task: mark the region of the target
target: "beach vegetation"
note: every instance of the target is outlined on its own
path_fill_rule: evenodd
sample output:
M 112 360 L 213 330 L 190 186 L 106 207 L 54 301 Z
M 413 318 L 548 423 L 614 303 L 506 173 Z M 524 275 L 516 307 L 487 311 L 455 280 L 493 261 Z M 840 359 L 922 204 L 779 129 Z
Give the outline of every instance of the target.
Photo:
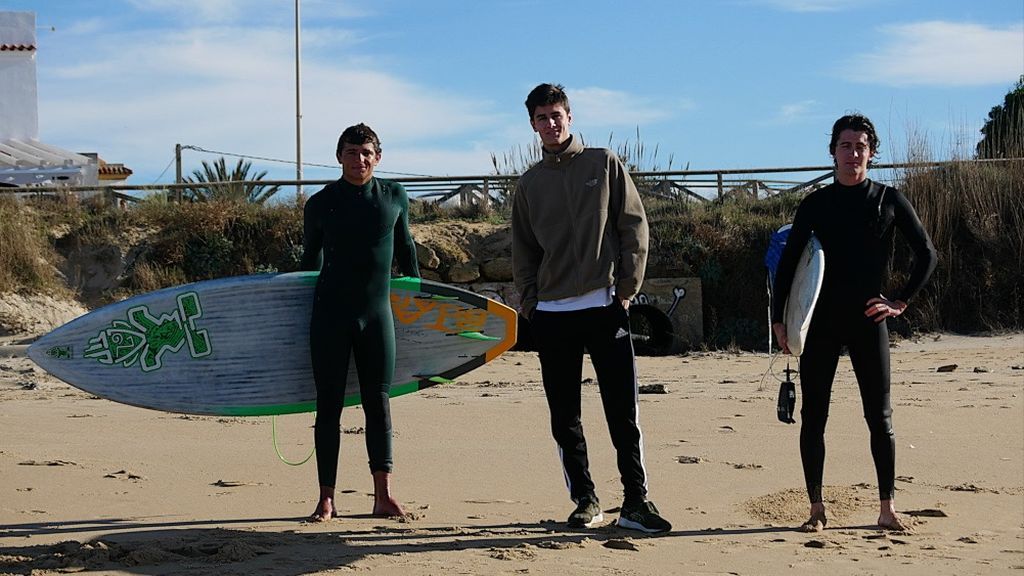
M 125 269 L 105 296 L 107 301 L 172 285 L 224 276 L 297 270 L 302 252 L 302 201 L 257 203 L 209 197 L 205 202 L 168 203 L 155 198 L 139 202 L 127 210 L 99 203 L 70 201 L 67 196 L 27 200 L 0 199 L 0 291 L 47 292 L 80 290 L 75 274 L 61 274 L 76 255 L 101 253 L 104 247 L 116 247 Z M 892 331 L 906 336 L 916 331 L 981 332 L 1024 328 L 1024 161 L 978 162 L 967 159 L 937 167 L 922 166 L 896 171 L 893 183 L 910 199 L 939 252 L 938 269 L 904 315 L 889 322 Z M 768 336 L 768 290 L 764 256 L 772 233 L 791 220 L 806 191 L 780 193 L 758 199 L 740 194 L 703 202 L 685 202 L 649 193 L 657 180 L 637 179 L 651 225 L 648 277 L 697 277 L 701 278 L 705 345 L 717 349 L 764 349 Z M 467 221 L 508 222 L 508 205 L 499 204 L 461 208 L 412 201 L 412 222 Z M 912 254 L 897 233 L 887 294 L 901 286 L 911 265 Z M 917 139 L 913 149 L 905 151 L 910 158 L 925 160 L 927 144 Z M 636 147 L 622 157 L 652 158 Z
M 1015 87 L 1010 90 L 1006 95 L 1003 103 L 992 108 L 989 113 L 986 121 L 980 130 L 982 137 L 977 146 L 976 150 L 979 158 L 1024 158 L 1024 75 L 1021 75 Z
M 38 211 L 30 209 L 21 202 L 9 196 L 0 195 L 0 292 L 15 292 L 26 293 L 37 292 L 50 294 L 68 292 L 53 263 L 59 259 L 55 248 L 48 237 L 46 223 Z
M 234 202 L 244 202 L 262 204 L 271 198 L 282 188 L 278 185 L 268 185 L 259 182 L 266 176 L 266 171 L 252 173 L 252 163 L 241 158 L 233 168 L 229 169 L 223 156 L 211 163 L 203 160 L 201 169 L 194 170 L 191 176 L 185 178 L 185 182 L 197 184 L 197 186 L 185 189 L 184 196 L 195 202 L 206 202 L 216 200 Z

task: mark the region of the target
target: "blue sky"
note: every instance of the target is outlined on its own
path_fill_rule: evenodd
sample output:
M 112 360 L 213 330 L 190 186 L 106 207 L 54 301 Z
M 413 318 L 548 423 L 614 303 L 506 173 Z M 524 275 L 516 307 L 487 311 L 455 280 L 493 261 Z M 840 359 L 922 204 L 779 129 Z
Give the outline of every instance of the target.
M 383 139 L 384 157 L 378 171 L 427 175 L 476 175 L 492 173 L 490 154 L 504 155 L 534 141 L 522 100 L 540 82 L 564 83 L 571 99 L 575 130 L 593 145 L 641 140 L 661 169 L 707 169 L 828 164 L 827 135 L 836 117 L 855 109 L 873 118 L 881 134 L 883 162 L 906 160 L 912 142 L 927 141 L 932 160 L 971 154 L 983 121 L 1024 73 L 1024 2 L 1020 0 L 674 0 L 649 1 L 417 0 L 302 0 L 303 161 L 334 166 L 334 147 L 341 128 L 362 121 L 374 127 Z M 294 1 L 288 0 L 113 0 L 2 0 L 0 10 L 33 11 L 37 16 L 40 137 L 45 142 L 76 151 L 95 151 L 136 171 L 129 183 L 172 182 L 174 144 L 286 160 L 295 159 Z M 294 167 L 256 160 L 254 165 L 278 178 L 294 178 Z M 217 155 L 185 151 L 185 174 Z M 306 167 L 305 178 L 337 178 L 337 168 Z

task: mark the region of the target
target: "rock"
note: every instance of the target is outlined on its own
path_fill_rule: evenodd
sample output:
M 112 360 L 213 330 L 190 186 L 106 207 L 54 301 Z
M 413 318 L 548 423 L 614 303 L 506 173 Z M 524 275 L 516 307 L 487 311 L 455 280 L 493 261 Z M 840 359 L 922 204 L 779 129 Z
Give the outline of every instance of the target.
M 480 268 L 476 263 L 469 262 L 452 265 L 448 273 L 449 281 L 455 283 L 467 283 L 472 282 L 480 278 Z
M 904 514 L 915 517 L 934 517 L 943 518 L 948 516 L 944 511 L 936 509 L 923 509 L 919 510 L 913 510 L 905 511 Z
M 668 392 L 664 384 L 650 384 L 648 385 L 640 385 L 638 392 L 641 394 L 667 394 Z
M 420 274 L 423 279 L 431 280 L 438 282 L 444 282 L 440 274 L 433 270 L 427 269 L 420 269 Z
M 467 287 L 470 291 L 508 306 L 514 309 L 518 307 L 520 300 L 515 290 L 514 285 L 508 282 L 477 282 L 471 284 Z
M 440 260 L 435 251 L 431 248 L 417 242 L 416 245 L 417 258 L 421 268 L 425 268 L 429 270 L 436 270 L 440 264 Z
M 101 243 L 80 245 L 69 251 L 63 264 L 61 270 L 65 277 L 74 280 L 72 287 L 80 293 L 83 301 L 97 303 L 101 300 L 103 294 L 120 287 L 120 279 L 124 265 L 124 255 L 119 245 Z
M 938 372 L 953 372 L 958 368 L 958 364 L 949 364 L 947 365 L 940 366 L 935 370 Z
M 487 261 L 481 267 L 481 272 L 486 279 L 497 282 L 507 282 L 512 281 L 513 277 L 512 258 L 504 255 Z
M 626 539 L 610 539 L 603 544 L 604 547 L 611 549 L 635 551 L 639 550 L 636 544 Z
M 511 252 L 511 229 L 510 225 L 505 225 L 486 236 L 481 243 L 479 257 L 487 259 L 509 255 Z
M 991 371 L 986 367 L 980 366 L 975 366 L 973 370 L 974 373 L 987 373 Z

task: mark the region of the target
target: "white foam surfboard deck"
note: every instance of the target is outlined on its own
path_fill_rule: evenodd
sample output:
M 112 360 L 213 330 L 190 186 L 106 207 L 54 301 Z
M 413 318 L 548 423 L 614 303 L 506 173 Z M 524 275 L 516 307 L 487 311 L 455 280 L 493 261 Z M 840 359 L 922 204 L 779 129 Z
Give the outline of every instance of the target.
M 788 348 L 793 355 L 798 356 L 802 354 L 815 306 L 819 296 L 824 276 L 825 263 L 824 254 L 820 241 L 812 234 L 802 250 L 795 271 L 785 310 L 784 316 L 787 332 Z

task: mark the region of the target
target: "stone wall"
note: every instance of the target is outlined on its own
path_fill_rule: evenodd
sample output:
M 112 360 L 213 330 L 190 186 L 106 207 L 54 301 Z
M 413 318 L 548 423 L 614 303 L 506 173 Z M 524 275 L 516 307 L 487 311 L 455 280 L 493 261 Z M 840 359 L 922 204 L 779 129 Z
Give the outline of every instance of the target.
M 416 240 L 420 271 L 424 278 L 458 285 L 515 309 L 519 309 L 520 297 L 512 281 L 511 235 L 509 226 L 478 222 L 446 221 L 412 226 L 412 232 Z M 631 323 L 637 352 L 643 354 L 663 354 L 678 353 L 701 345 L 703 340 L 703 325 L 701 283 L 699 278 L 647 278 L 631 305 Z M 520 318 L 520 349 L 530 349 L 529 322 Z

